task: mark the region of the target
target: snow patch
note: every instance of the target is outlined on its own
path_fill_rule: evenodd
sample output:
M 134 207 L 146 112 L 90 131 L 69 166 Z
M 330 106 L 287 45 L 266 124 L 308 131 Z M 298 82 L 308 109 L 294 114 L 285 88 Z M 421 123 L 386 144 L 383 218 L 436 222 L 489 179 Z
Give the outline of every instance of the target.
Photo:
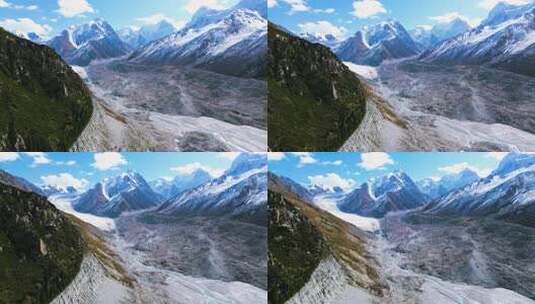
M 94 226 L 102 230 L 107 231 L 111 231 L 115 230 L 115 222 L 112 218 L 102 217 L 84 213 L 80 213 L 74 210 L 72 206 L 72 200 L 76 197 L 72 195 L 68 195 L 60 194 L 51 196 L 48 199 L 55 207 L 64 212 L 75 216 L 81 220 Z
M 372 80 L 377 79 L 378 75 L 377 70 L 375 67 L 363 65 L 359 65 L 349 62 L 343 62 L 351 71 L 367 79 Z
M 360 216 L 355 214 L 346 213 L 339 210 L 336 200 L 329 199 L 321 196 L 314 200 L 315 205 L 337 217 L 355 226 L 360 229 L 370 232 L 377 232 L 380 228 L 380 224 L 378 219 Z

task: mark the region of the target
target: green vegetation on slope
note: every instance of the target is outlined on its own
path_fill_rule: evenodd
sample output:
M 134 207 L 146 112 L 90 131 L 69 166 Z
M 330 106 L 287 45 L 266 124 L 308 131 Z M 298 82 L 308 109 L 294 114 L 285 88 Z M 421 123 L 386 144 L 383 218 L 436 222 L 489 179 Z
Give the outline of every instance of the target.
M 43 197 L 33 193 L 25 192 L 13 187 L 0 183 L 0 303 L 48 303 L 70 284 L 78 272 L 83 258 L 84 250 L 84 242 L 76 227 L 59 211 Z
M 286 302 L 304 286 L 321 261 L 328 256 L 329 252 L 326 244 L 317 230 L 308 220 L 279 193 L 269 191 L 268 196 L 270 217 L 268 239 L 269 252 L 268 271 L 269 275 L 268 282 L 269 304 L 281 304 Z
M 81 79 L 52 49 L 15 36 L 0 28 L 0 150 L 39 151 L 68 151 L 88 123 L 92 113 L 92 105 L 90 93 Z
M 268 112 L 269 146 L 272 151 L 333 151 L 338 150 L 359 125 L 365 113 L 365 105 L 367 94 L 367 90 L 355 74 L 348 69 L 327 47 L 317 44 L 313 44 L 303 39 L 294 36 L 269 23 L 268 36 Z
M 366 237 L 364 233 L 350 224 L 330 214 L 299 198 L 286 187 L 276 176 L 269 176 L 268 207 L 270 215 L 268 242 L 269 253 L 268 268 L 268 288 L 270 304 L 280 304 L 284 303 L 299 291 L 308 281 L 310 277 L 321 261 L 330 255 L 334 257 L 346 271 L 347 278 L 350 284 L 365 289 L 372 294 L 380 297 L 384 296 L 388 287 L 383 281 L 377 271 L 377 263 L 366 248 Z

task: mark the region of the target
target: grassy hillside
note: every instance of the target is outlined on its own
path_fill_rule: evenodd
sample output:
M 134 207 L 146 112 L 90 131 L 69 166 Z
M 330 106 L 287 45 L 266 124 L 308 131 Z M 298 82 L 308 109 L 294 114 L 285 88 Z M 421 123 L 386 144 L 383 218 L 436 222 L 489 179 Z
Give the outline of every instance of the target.
M 272 151 L 337 151 L 359 125 L 365 113 L 365 102 L 367 95 L 367 91 L 358 78 L 326 47 L 318 44 L 314 44 L 285 32 L 273 24 L 269 24 L 268 41 L 269 46 L 268 57 L 268 110 L 269 146 Z
M 25 192 L 13 187 L 0 183 L 0 303 L 48 303 L 58 295 L 74 278 L 78 272 L 83 258 L 84 250 L 84 242 L 77 228 L 59 211 L 43 197 L 33 193 Z
M 88 123 L 92 113 L 92 105 L 90 93 L 81 79 L 51 48 L 36 44 L 11 34 L 0 28 L 0 150 L 5 151 L 67 151 L 75 141 Z
M 370 255 L 366 247 L 366 241 L 364 233 L 353 226 L 326 212 L 300 199 L 294 194 L 290 192 L 276 179 L 271 178 L 269 187 L 268 200 L 270 217 L 268 238 L 269 258 L 268 264 L 269 304 L 280 304 L 284 303 L 299 291 L 308 281 L 313 272 L 322 260 L 329 256 L 333 256 L 346 270 L 349 281 L 354 285 L 365 289 L 372 294 L 382 297 L 388 287 L 383 283 L 377 271 L 377 263 Z

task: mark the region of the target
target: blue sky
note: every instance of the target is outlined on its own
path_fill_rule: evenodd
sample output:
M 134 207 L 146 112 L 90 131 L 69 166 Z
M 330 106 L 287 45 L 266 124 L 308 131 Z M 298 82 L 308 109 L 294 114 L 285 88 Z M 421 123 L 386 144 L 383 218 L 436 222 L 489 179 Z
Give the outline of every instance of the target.
M 40 35 L 51 37 L 70 25 L 83 23 L 98 17 L 105 19 L 116 29 L 131 26 L 139 26 L 149 23 L 154 23 L 164 18 L 171 21 L 179 26 L 187 22 L 199 7 L 204 6 L 215 8 L 226 8 L 238 2 L 237 0 L 158 0 L 154 1 L 138 0 L 130 0 L 126 1 L 120 0 L 0 0 L 0 26 L 7 28 L 12 31 L 18 30 L 22 32 L 34 31 Z
M 466 19 L 470 24 L 475 25 L 485 18 L 492 7 L 496 5 L 500 0 L 449 0 L 445 1 L 397 0 L 338 0 L 334 1 L 314 0 L 269 0 L 269 20 L 283 26 L 296 33 L 308 32 L 318 34 L 332 33 L 340 38 L 350 36 L 365 25 L 373 24 L 390 19 L 397 19 L 409 30 L 421 25 L 431 26 L 437 23 L 448 21 L 455 17 Z M 531 0 L 501 0 L 503 1 L 518 4 L 524 3 Z
M 470 168 L 483 177 L 487 175 L 496 168 L 499 162 L 506 154 L 501 153 L 392 153 L 340 153 L 269 153 L 269 170 L 276 174 L 288 177 L 304 185 L 310 185 L 311 181 L 329 186 L 336 185 L 347 190 L 358 186 L 373 177 L 382 175 L 396 170 L 400 170 L 408 174 L 415 181 L 430 177 L 435 178 L 461 171 L 466 168 Z
M 203 168 L 215 176 L 222 174 L 224 170 L 228 169 L 238 153 L 0 153 L 0 168 L 16 176 L 22 177 L 37 185 L 42 185 L 48 183 L 53 183 L 64 186 L 69 185 L 82 189 L 86 189 L 106 177 L 116 175 L 129 170 L 139 172 L 148 181 L 163 177 L 167 178 L 190 173 L 197 168 Z

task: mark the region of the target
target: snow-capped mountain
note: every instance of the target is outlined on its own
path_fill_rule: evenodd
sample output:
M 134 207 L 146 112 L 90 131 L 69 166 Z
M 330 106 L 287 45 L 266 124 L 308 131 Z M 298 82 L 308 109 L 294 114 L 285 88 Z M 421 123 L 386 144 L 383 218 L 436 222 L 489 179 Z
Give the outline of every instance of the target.
M 64 189 L 62 188 L 50 185 L 45 185 L 41 187 L 41 188 L 45 195 L 48 197 L 52 195 L 61 194 L 72 194 L 77 193 L 77 190 L 76 189 L 72 187 L 68 187 Z
M 154 191 L 140 174 L 133 172 L 127 172 L 110 178 L 107 178 L 97 184 L 91 189 L 77 197 L 73 202 L 73 207 L 76 211 L 84 213 L 90 213 L 95 215 L 111 217 L 118 217 L 122 212 L 140 210 L 154 207 L 161 203 L 162 197 Z
M 267 186 L 267 161 L 265 155 L 247 154 L 241 154 L 233 163 L 230 169 L 220 177 L 193 189 L 186 191 L 179 195 L 163 203 L 157 210 L 160 214 L 178 216 L 190 216 L 194 215 L 209 216 L 229 216 L 242 218 L 263 224 L 266 220 Z
M 117 32 L 121 39 L 135 49 L 153 41 L 157 40 L 171 34 L 176 31 L 175 26 L 166 20 L 163 20 L 155 24 L 147 25 L 138 28 L 134 28 L 130 27 L 121 29 L 117 31 Z
M 190 22 L 181 30 L 149 44 L 135 51 L 130 57 L 130 61 L 151 64 L 170 64 L 183 65 L 203 68 L 220 73 L 245 77 L 259 77 L 265 73 L 265 55 L 267 51 L 267 22 L 265 18 L 267 9 L 265 1 L 257 0 L 246 0 L 227 10 L 219 11 L 208 9 L 201 9 L 195 14 Z
M 378 178 L 371 179 L 350 193 L 343 199 L 339 202 L 338 206 L 341 211 L 349 213 L 355 213 L 360 215 L 379 218 L 384 216 L 387 212 L 413 209 L 423 206 L 427 201 L 427 196 L 421 192 L 417 186 L 408 175 L 402 172 L 396 171 Z
M 490 175 L 444 197 L 431 203 L 425 208 L 425 212 L 440 215 L 471 216 L 492 216 L 534 226 L 535 226 L 535 156 L 517 153 L 509 153 L 501 162 L 497 169 Z
M 325 35 L 317 35 L 309 33 L 301 33 L 300 37 L 312 43 L 318 43 L 326 46 L 332 49 L 335 49 L 340 45 L 341 41 L 337 39 L 334 35 L 329 34 Z
M 92 60 L 113 58 L 127 55 L 130 51 L 130 47 L 124 42 L 120 38 L 111 26 L 105 21 L 101 19 L 97 19 L 88 23 L 80 25 L 73 25 L 66 29 L 59 35 L 50 40 L 47 44 L 51 47 L 66 61 L 72 65 L 87 66 Z
M 150 182 L 151 187 L 165 199 L 169 199 L 185 191 L 192 189 L 212 180 L 213 178 L 210 174 L 202 169 L 199 169 L 191 174 L 185 175 L 178 175 L 170 180 L 162 178 Z
M 376 66 L 380 65 L 384 60 L 404 58 L 417 55 L 420 51 L 418 46 L 403 26 L 398 21 L 387 21 L 369 27 L 365 27 L 359 31 L 352 37 L 342 42 L 335 52 L 342 61 L 348 61 L 358 64 Z
M 430 48 L 443 41 L 451 38 L 468 31 L 471 29 L 471 26 L 465 21 L 459 18 L 455 18 L 455 19 L 449 22 L 442 23 L 438 23 L 429 30 L 421 27 L 418 27 L 410 32 L 411 36 L 417 43 L 421 44 L 424 49 Z
M 425 179 L 419 182 L 419 187 L 421 191 L 432 199 L 438 198 L 452 191 L 459 189 L 480 179 L 479 175 L 473 171 L 469 169 L 465 169 L 457 174 L 451 174 L 444 176 L 438 180 L 434 180 L 430 178 Z
M 530 75 L 535 75 L 535 68 L 533 64 L 535 57 L 535 3 L 519 6 L 509 5 L 502 3 L 491 11 L 488 17 L 480 26 L 446 41 L 423 53 L 419 58 L 426 62 L 449 64 L 487 64 L 515 72 Z

